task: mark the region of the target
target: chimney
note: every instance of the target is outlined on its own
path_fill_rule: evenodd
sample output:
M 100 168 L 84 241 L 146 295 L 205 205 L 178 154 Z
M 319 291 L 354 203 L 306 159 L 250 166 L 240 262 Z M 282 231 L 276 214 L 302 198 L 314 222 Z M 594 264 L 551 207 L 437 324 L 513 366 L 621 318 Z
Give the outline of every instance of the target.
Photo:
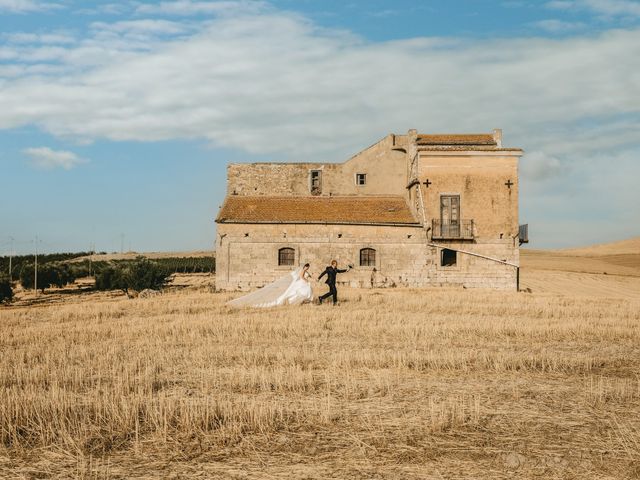
M 502 129 L 494 129 L 493 132 L 493 137 L 497 145 L 497 148 L 502 148 Z

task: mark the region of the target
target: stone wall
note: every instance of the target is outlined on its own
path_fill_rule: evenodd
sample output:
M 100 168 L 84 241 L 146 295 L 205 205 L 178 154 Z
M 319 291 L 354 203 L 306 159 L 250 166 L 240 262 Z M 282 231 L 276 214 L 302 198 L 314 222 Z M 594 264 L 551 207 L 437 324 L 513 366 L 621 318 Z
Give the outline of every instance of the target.
M 504 261 L 519 266 L 519 249 L 513 239 L 489 241 L 481 244 L 473 243 L 436 241 L 429 242 L 438 246 L 430 247 L 428 271 L 429 284 L 438 286 L 457 285 L 468 288 L 516 289 L 517 271 L 514 266 L 502 264 L 488 259 L 467 254 L 461 252 L 469 252 Z M 458 250 L 456 266 L 441 266 L 440 259 L 444 248 Z
M 406 154 L 404 150 L 405 136 L 390 135 L 343 163 L 276 163 L 230 164 L 227 171 L 228 179 L 228 194 L 257 196 L 266 195 L 291 196 L 302 196 L 310 194 L 310 171 L 319 169 L 322 173 L 322 195 L 406 195 L 407 169 Z M 356 185 L 356 177 L 357 173 L 364 173 L 367 177 L 365 185 Z
M 288 266 L 278 266 L 278 249 L 285 247 L 295 248 L 295 267 L 310 263 L 312 273 L 317 275 L 335 258 L 343 269 L 350 263 L 356 267 L 347 274 L 339 276 L 340 283 L 358 287 L 416 287 L 454 285 L 470 288 L 514 289 L 516 285 L 515 268 L 485 259 L 458 253 L 456 266 L 444 267 L 440 265 L 440 247 L 428 247 L 424 229 L 416 227 L 363 226 L 348 225 L 254 225 L 220 224 L 218 228 L 216 285 L 221 290 L 246 290 L 260 287 L 273 281 L 292 269 Z M 441 246 L 469 251 L 518 263 L 518 249 L 513 247 L 513 241 L 497 240 L 486 244 L 461 244 L 448 243 Z M 359 267 L 359 254 L 361 248 L 372 248 L 376 250 L 376 267 Z
M 424 183 L 428 178 L 430 183 L 427 188 L 423 183 L 422 188 L 427 221 L 440 218 L 440 195 L 445 194 L 460 195 L 460 219 L 474 221 L 474 234 L 478 243 L 496 240 L 513 238 L 518 232 L 518 155 L 506 152 L 420 152 L 419 165 L 419 180 Z M 511 181 L 511 188 L 504 184 Z M 410 195 L 416 195 L 416 189 Z

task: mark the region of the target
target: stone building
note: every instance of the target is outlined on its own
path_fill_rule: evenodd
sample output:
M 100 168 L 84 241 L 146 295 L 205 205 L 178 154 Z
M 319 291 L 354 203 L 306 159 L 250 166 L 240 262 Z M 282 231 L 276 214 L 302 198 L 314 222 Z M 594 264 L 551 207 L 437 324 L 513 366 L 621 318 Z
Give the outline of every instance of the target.
M 502 131 L 494 130 L 492 134 L 465 134 L 431 135 L 411 130 L 405 135 L 390 134 L 343 163 L 261 163 L 228 165 L 227 195 L 216 220 L 217 287 L 225 290 L 246 289 L 262 286 L 296 267 L 309 261 L 313 273 L 318 274 L 334 258 L 342 267 L 352 263 L 354 269 L 338 278 L 344 283 L 359 287 L 398 286 L 415 287 L 449 285 L 511 289 L 517 288 L 520 238 L 518 219 L 518 162 L 523 153 L 521 149 L 502 147 Z

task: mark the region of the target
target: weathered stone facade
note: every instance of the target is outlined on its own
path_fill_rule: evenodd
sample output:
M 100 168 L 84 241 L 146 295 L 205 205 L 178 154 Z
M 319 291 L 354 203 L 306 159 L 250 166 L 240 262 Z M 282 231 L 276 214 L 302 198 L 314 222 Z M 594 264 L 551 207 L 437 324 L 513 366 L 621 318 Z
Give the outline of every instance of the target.
M 518 162 L 522 150 L 502 148 L 500 131 L 483 135 L 421 135 L 412 130 L 406 135 L 390 135 L 344 163 L 254 164 L 233 164 L 228 167 L 228 195 L 219 216 L 216 244 L 217 266 L 216 284 L 221 290 L 250 289 L 269 283 L 294 267 L 309 262 L 317 274 L 334 258 L 343 266 L 354 264 L 354 270 L 339 277 L 343 283 L 358 287 L 427 286 L 451 285 L 505 289 L 516 289 L 519 258 L 518 225 Z M 284 212 L 269 210 L 283 204 L 283 199 L 293 207 Z M 280 251 L 291 249 L 286 265 L 281 265 Z M 406 209 L 396 208 L 400 197 Z M 249 196 L 255 201 L 237 202 Z M 368 249 L 369 256 L 363 257 L 362 249 Z M 317 209 L 325 216 L 311 215 Z M 360 210 L 366 215 L 353 215 Z

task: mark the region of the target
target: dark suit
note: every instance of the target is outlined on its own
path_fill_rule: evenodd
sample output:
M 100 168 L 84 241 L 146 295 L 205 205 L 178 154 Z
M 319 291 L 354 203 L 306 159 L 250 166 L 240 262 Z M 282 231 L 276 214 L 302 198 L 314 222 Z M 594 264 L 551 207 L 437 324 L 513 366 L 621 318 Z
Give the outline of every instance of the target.
M 338 300 L 337 296 L 336 281 L 336 277 L 338 273 L 343 273 L 347 272 L 347 269 L 338 269 L 331 266 L 328 266 L 318 278 L 319 281 L 324 275 L 328 276 L 325 282 L 329 287 L 329 292 L 319 297 L 320 304 L 325 299 L 332 295 L 333 298 L 333 304 L 335 305 Z

